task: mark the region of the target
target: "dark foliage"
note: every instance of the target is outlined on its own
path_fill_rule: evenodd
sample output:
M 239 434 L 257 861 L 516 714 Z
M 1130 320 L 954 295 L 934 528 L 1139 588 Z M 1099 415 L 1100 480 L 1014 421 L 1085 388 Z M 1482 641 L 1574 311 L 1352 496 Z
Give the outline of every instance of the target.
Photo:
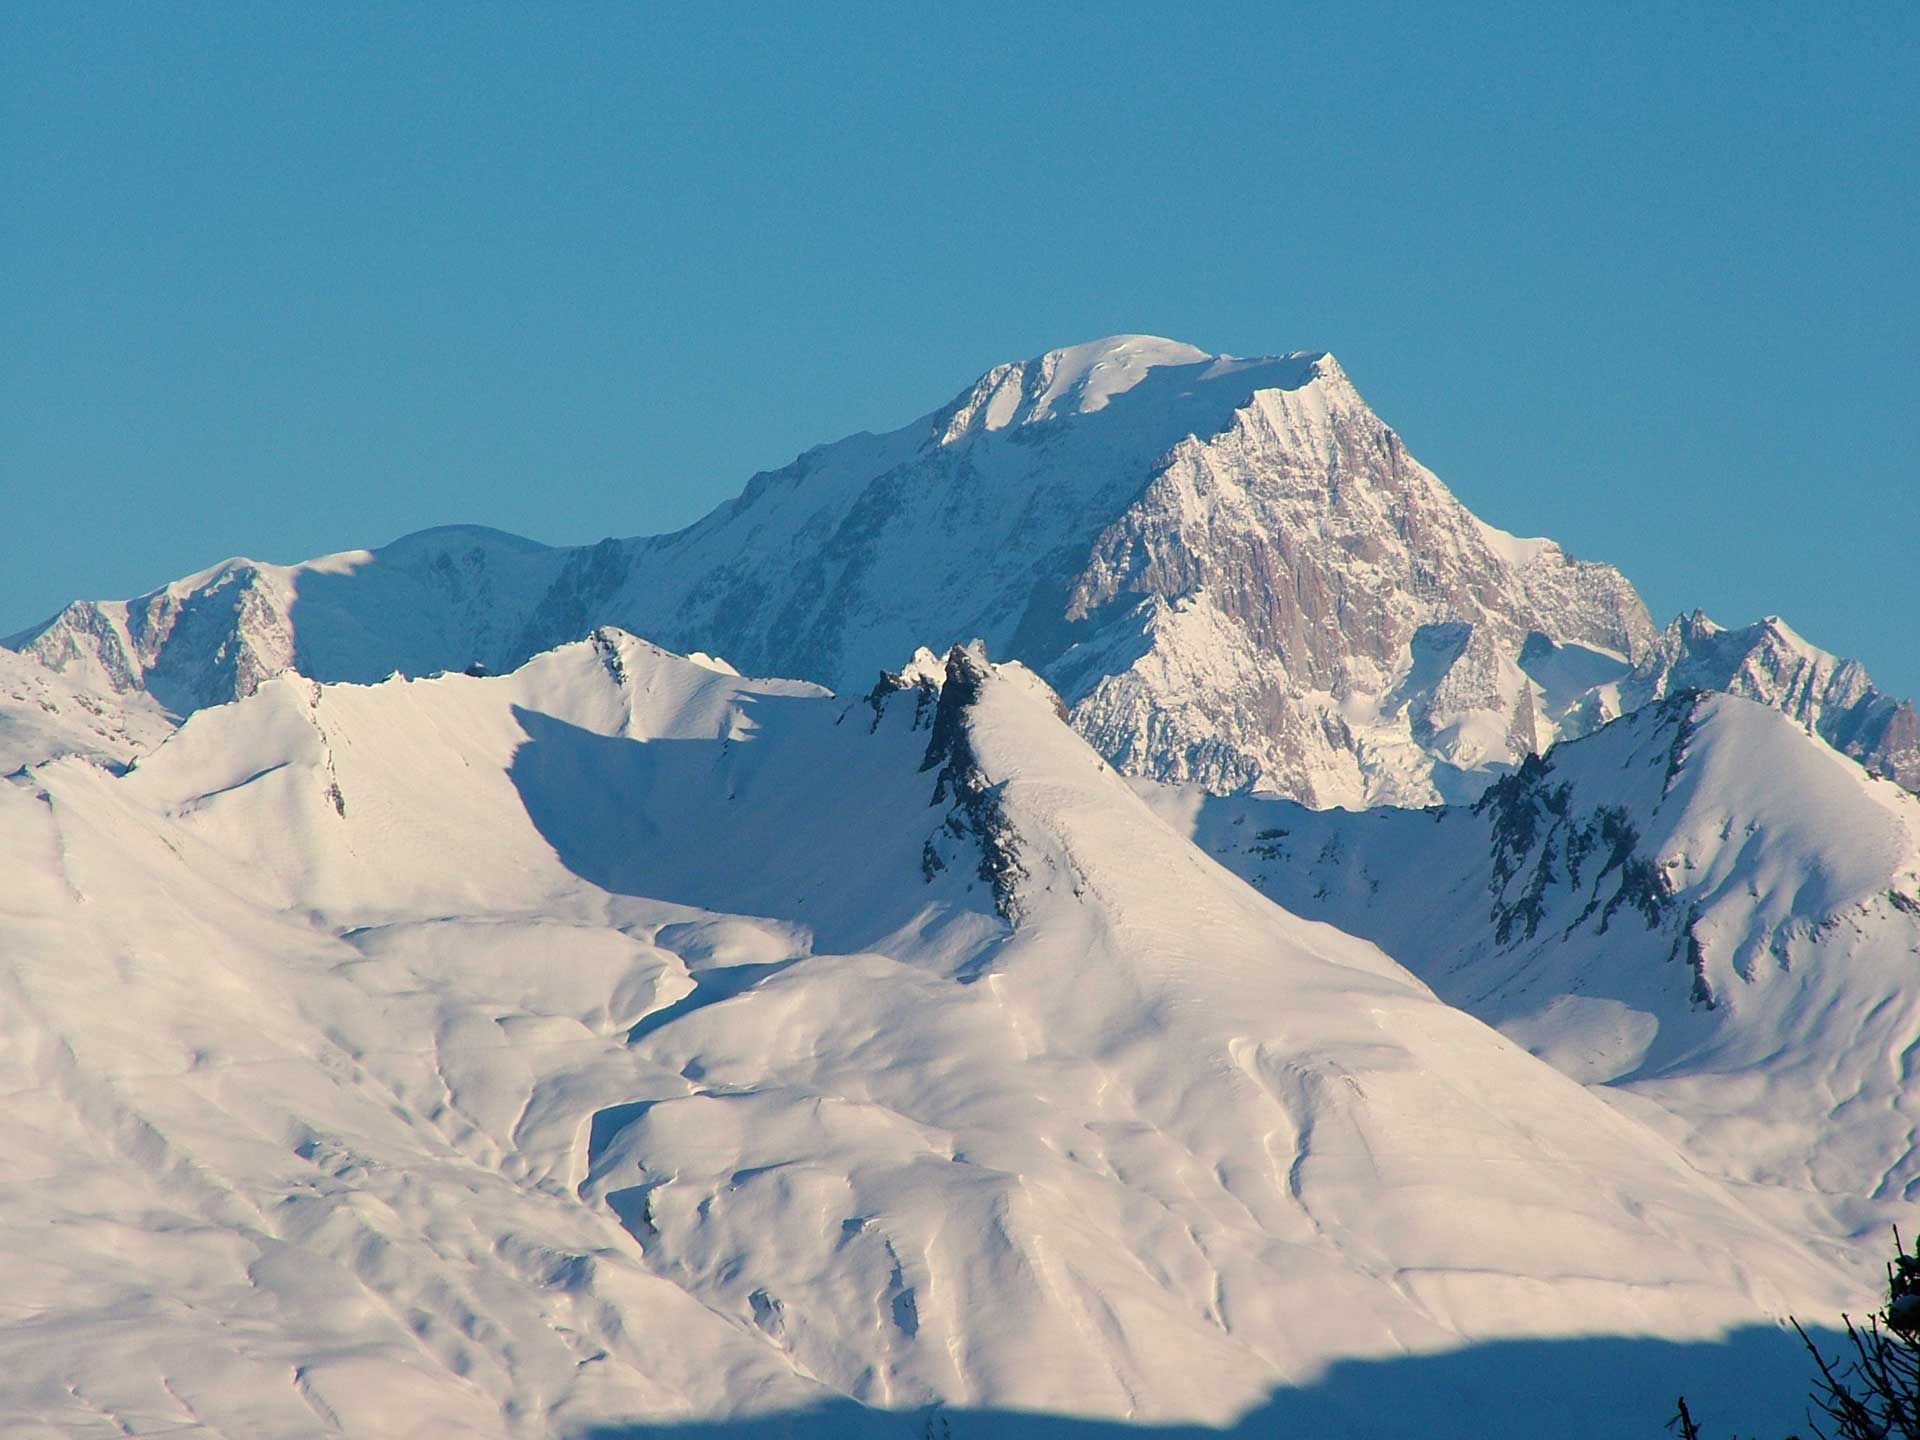
M 1895 1229 L 1895 1256 L 1887 1267 L 1887 1304 L 1861 1324 L 1843 1313 L 1848 1348 L 1827 1357 L 1796 1319 L 1793 1323 L 1817 1370 L 1810 1392 L 1809 1430 L 1815 1440 L 1920 1440 L 1920 1243 L 1908 1252 Z M 1685 1440 L 1700 1440 L 1702 1432 L 1682 1396 L 1668 1425 Z

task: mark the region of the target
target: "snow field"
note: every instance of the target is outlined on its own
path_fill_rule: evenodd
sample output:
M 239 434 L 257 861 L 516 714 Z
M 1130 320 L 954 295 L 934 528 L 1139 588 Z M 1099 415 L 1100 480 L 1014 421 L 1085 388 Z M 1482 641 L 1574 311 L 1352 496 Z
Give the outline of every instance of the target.
M 1710 1337 L 1793 1310 L 1823 1315 L 1856 1298 L 1856 1281 L 1655 1133 L 1433 994 L 1376 947 L 1280 910 L 1172 830 L 1058 717 L 1052 692 L 1026 670 L 963 656 L 970 705 L 913 682 L 868 701 L 735 676 L 606 629 L 504 676 L 324 686 L 282 675 L 242 703 L 203 710 L 121 778 L 77 757 L 34 766 L 0 789 L 6 1003 L 0 1007 L 0 1136 L 14 1162 L 0 1183 L 7 1322 L 0 1332 L 0 1423 L 32 1433 L 549 1435 L 616 1420 L 769 1416 L 831 1399 L 1225 1423 L 1344 1359 L 1436 1354 L 1516 1335 Z M 943 718 L 978 813 L 938 803 L 925 757 Z M 983 843 L 1014 862 L 1016 926 L 979 868 Z

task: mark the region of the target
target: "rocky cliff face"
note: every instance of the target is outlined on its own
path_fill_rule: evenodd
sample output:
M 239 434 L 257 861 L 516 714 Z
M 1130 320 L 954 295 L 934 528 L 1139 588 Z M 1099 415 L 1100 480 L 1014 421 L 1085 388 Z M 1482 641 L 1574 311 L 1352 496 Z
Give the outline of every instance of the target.
M 600 624 L 616 624 L 679 649 L 718 652 L 749 673 L 797 675 L 856 692 L 901 654 L 973 638 L 1040 671 L 1070 706 L 1074 725 L 1125 771 L 1225 791 L 1251 786 L 1322 806 L 1469 799 L 1527 755 L 1682 685 L 1727 687 L 1808 716 L 1824 737 L 1908 785 L 1920 783 L 1914 716 L 1872 691 L 1859 667 L 1827 656 L 1803 682 L 1766 659 L 1728 663 L 1720 646 L 1656 631 L 1628 581 L 1608 566 L 1573 560 L 1550 541 L 1516 539 L 1476 519 L 1367 406 L 1332 356 L 1309 353 L 1238 360 L 1147 336 L 1120 336 L 993 368 L 947 405 L 887 435 L 862 434 L 807 452 L 681 533 L 557 550 L 470 527 L 422 533 L 385 548 L 285 568 L 236 561 L 131 603 L 81 604 L 10 643 L 120 690 L 144 688 L 177 712 L 247 693 L 277 667 L 351 681 L 479 663 L 500 670 Z
M 1092 665 L 1069 653 L 1053 663 L 1081 729 L 1133 771 L 1168 780 L 1197 780 L 1216 790 L 1254 784 L 1319 804 L 1420 803 L 1452 790 L 1454 777 L 1515 763 L 1550 737 L 1516 657 L 1532 633 L 1629 661 L 1648 652 L 1654 633 L 1638 597 L 1615 570 L 1572 562 L 1550 542 L 1518 542 L 1478 522 L 1366 406 L 1331 357 L 1314 357 L 1300 386 L 1258 391 L 1218 435 L 1182 439 L 1164 458 L 1141 495 L 1101 532 L 1071 591 L 1065 618 L 1137 641 L 1144 653 L 1115 664 L 1114 644 L 1093 643 Z

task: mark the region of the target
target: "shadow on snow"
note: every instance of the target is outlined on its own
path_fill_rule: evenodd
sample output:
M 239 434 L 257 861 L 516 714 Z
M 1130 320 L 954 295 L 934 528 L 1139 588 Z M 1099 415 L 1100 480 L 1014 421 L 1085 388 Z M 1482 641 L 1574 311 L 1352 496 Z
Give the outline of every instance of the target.
M 1661 1440 L 1682 1392 L 1708 1436 L 1748 1436 L 1768 1440 L 1805 1432 L 1810 1361 L 1792 1331 L 1751 1326 L 1718 1343 L 1618 1337 L 1492 1342 L 1442 1354 L 1336 1362 L 1319 1382 L 1281 1390 L 1226 1431 L 1202 1425 L 1156 1425 L 958 1406 L 885 1412 L 842 1400 L 803 1410 L 730 1421 L 653 1422 L 603 1426 L 572 1432 L 582 1440 L 842 1440 L 1043 1440 L 1221 1440 L 1222 1436 L 1328 1440 L 1502 1440 L 1551 1436 L 1555 1440 Z M 1838 1336 L 1813 1330 L 1814 1339 L 1829 1349 Z

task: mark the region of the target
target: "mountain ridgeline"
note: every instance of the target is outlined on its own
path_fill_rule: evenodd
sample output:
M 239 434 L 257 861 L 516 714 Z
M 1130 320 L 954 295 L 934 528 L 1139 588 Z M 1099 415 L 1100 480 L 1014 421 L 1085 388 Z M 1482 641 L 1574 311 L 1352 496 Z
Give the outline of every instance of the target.
M 1682 687 L 1724 689 L 1776 706 L 1876 772 L 1920 788 L 1920 731 L 1913 708 L 1876 691 L 1861 666 L 1811 647 L 1776 620 L 1724 631 L 1697 614 L 1659 632 L 1620 572 L 1483 524 L 1374 415 L 1329 354 L 1234 359 L 1148 336 L 1120 336 L 994 367 L 948 404 L 887 435 L 861 434 L 808 451 L 682 532 L 559 549 L 473 526 L 419 532 L 384 547 L 284 567 L 235 559 L 128 602 L 81 602 L 5 643 L 95 689 L 145 693 L 176 716 L 247 695 L 278 670 L 349 682 L 481 665 L 498 672 L 609 623 L 680 650 L 716 652 L 747 673 L 798 676 L 856 694 L 915 648 L 976 638 L 1041 673 L 1064 699 L 1076 729 L 1126 773 L 1226 792 L 1250 787 L 1323 807 L 1470 799 L 1527 756 Z
M 1470 804 L 1417 810 L 1315 811 L 1281 799 L 1143 786 L 1146 797 L 1212 855 L 1289 910 L 1375 941 L 1451 1003 L 1476 1015 L 1572 1077 L 1622 1097 L 1683 1146 L 1693 1163 L 1769 1206 L 1813 1204 L 1793 1225 L 1877 1237 L 1905 1220 L 1920 1182 L 1912 1063 L 1920 1045 L 1920 800 L 1815 742 L 1788 716 L 1737 695 L 1682 690 L 1526 762 Z

